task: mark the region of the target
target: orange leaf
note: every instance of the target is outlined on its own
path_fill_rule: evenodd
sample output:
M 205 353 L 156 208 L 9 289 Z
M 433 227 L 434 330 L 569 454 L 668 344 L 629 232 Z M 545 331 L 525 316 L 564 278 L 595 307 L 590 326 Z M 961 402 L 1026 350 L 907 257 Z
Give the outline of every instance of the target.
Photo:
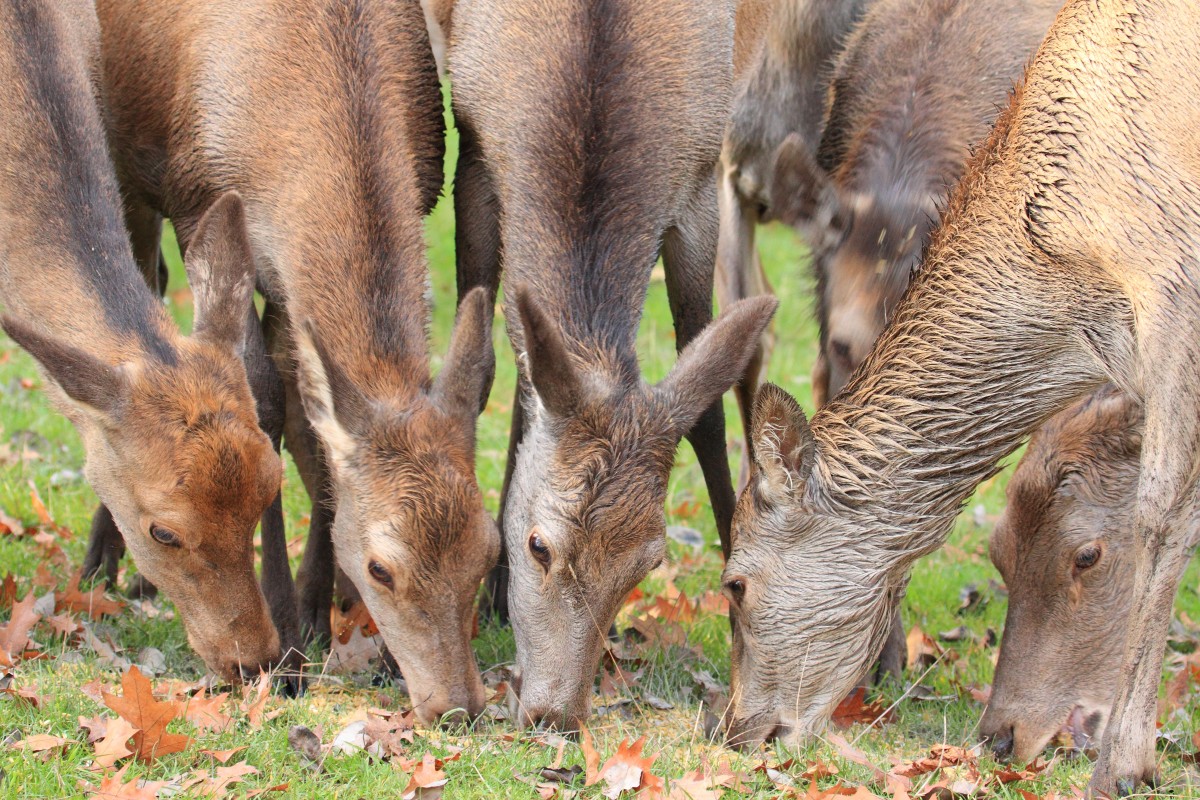
M 404 799 L 417 797 L 419 790 L 437 788 L 445 785 L 447 781 L 445 773 L 440 770 L 438 762 L 431 753 L 426 752 L 410 779 L 410 780 L 402 795 Z
M 72 577 L 66 590 L 55 593 L 55 612 L 70 611 L 80 613 L 87 613 L 94 621 L 104 615 L 117 615 L 124 607 L 124 603 L 106 598 L 103 584 L 98 584 L 86 593 L 80 591 L 79 586 L 81 578 L 81 571 L 77 571 Z
M 35 599 L 32 591 L 21 601 L 14 604 L 9 622 L 0 629 L 0 664 L 11 665 L 21 657 L 29 643 L 28 634 L 41 617 L 34 609 Z
M 227 730 L 232 723 L 233 719 L 230 715 L 223 713 L 221 709 L 228 697 L 228 693 L 205 697 L 205 689 L 202 688 L 196 696 L 190 697 L 184 701 L 184 715 L 186 719 L 200 729 L 221 733 Z
M 90 790 L 88 797 L 98 800 L 156 800 L 158 789 L 166 785 L 167 781 L 147 781 L 141 786 L 136 778 L 127 783 L 124 782 L 125 773 L 130 768 L 128 764 L 116 772 L 104 777 L 99 787 Z
M 10 744 L 13 749 L 19 749 L 37 753 L 66 748 L 72 741 L 65 738 L 47 734 L 34 734 Z
M 637 789 L 646 791 L 650 797 L 658 796 L 663 790 L 662 779 L 650 773 L 651 766 L 657 758 L 657 754 L 648 758 L 641 757 L 645 741 L 644 736 L 632 743 L 627 740 L 622 741 L 616 753 L 606 761 L 600 770 L 599 778 L 606 783 L 606 789 L 601 793 L 610 798 L 615 798 L 623 791 Z
M 95 743 L 95 756 L 92 769 L 101 770 L 113 767 L 117 761 L 133 754 L 127 745 L 130 739 L 137 733 L 137 728 L 121 717 L 107 722 L 104 737 Z
M 99 714 L 91 719 L 88 719 L 82 716 L 78 716 L 79 729 L 88 731 L 88 743 L 93 743 L 105 736 L 109 719 Z
M 866 701 L 867 691 L 865 687 L 857 687 L 838 704 L 833 713 L 832 720 L 838 727 L 845 728 L 856 723 L 871 724 L 878 720 L 880 725 L 895 721 L 895 714 L 880 703 Z
M 580 744 L 585 760 L 585 785 L 589 786 L 593 785 L 599 781 L 599 766 L 600 760 L 599 753 L 595 750 L 591 734 L 586 726 L 581 726 Z
M 239 707 L 248 717 L 251 727 L 256 729 L 261 728 L 264 718 L 265 706 L 270 695 L 270 679 L 266 672 L 261 672 L 258 680 L 254 685 L 249 684 L 243 685 L 243 700 Z M 250 700 L 253 693 L 254 699 Z
M 180 704 L 175 701 L 159 701 L 154 697 L 151 683 L 136 666 L 131 666 L 122 677 L 123 694 L 117 697 L 104 691 L 103 700 L 107 706 L 139 729 L 134 738 L 137 758 L 147 763 L 159 756 L 182 751 L 192 740 L 186 735 L 167 733 L 166 726 L 180 715 Z
M 201 753 L 208 755 L 217 761 L 223 764 L 227 763 L 232 756 L 243 750 L 247 749 L 248 745 L 238 747 L 227 750 L 213 750 L 207 749 L 201 750 Z
M 56 531 L 58 527 L 41 498 L 34 483 L 31 479 L 29 482 L 31 505 L 42 526 L 49 528 Z

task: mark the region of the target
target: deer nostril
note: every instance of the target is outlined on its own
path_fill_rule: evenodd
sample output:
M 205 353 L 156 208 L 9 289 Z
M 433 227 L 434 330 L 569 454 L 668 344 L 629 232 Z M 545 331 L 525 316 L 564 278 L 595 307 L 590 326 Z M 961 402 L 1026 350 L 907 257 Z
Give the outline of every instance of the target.
M 998 761 L 1006 761 L 1010 760 L 1013 752 L 1014 742 L 1014 732 L 1012 727 L 1008 727 L 999 733 L 993 736 L 991 742 L 991 747 L 995 756 Z
M 259 668 L 255 666 L 238 664 L 237 670 L 243 682 L 248 684 L 257 681 L 259 674 Z

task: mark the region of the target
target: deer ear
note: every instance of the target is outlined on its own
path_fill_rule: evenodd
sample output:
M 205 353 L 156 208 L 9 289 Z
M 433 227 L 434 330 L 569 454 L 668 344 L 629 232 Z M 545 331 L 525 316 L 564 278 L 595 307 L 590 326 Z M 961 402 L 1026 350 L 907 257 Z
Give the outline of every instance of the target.
M 810 476 L 817 449 L 809 425 L 801 408 L 789 394 L 774 384 L 766 383 L 757 392 L 752 415 L 752 435 L 754 462 L 759 474 L 760 487 L 767 498 L 780 499 L 792 496 Z
M 741 379 L 778 304 L 775 296 L 761 295 L 735 302 L 717 319 L 708 325 L 680 354 L 675 366 L 656 389 L 671 405 L 676 436 L 681 438 L 689 432 L 697 419 L 729 389 Z
M 36 359 L 47 374 L 71 400 L 104 416 L 114 417 L 127 392 L 127 382 L 120 367 L 112 366 L 73 346 L 43 335 L 30 326 L 12 317 L 0 317 L 0 327 L 19 345 Z
M 310 319 L 297 327 L 296 352 L 302 374 L 301 393 L 306 414 L 325 447 L 327 453 L 335 463 L 343 463 L 352 458 L 357 449 L 356 436 L 366 430 L 371 418 L 371 402 L 350 379 L 336 359 L 329 354 Z
M 203 216 L 188 249 L 185 265 L 194 301 L 193 337 L 231 351 L 240 358 L 245 347 L 247 311 L 253 297 L 255 274 L 252 252 L 248 239 L 242 200 L 236 192 L 229 192 L 216 201 Z
M 820 218 L 829 220 L 834 227 L 841 227 L 846 217 L 840 197 L 828 175 L 816 162 L 813 155 L 799 134 L 791 133 L 776 150 L 770 189 L 771 215 L 788 225 L 801 225 Z
M 541 401 L 548 411 L 559 417 L 569 417 L 575 412 L 583 395 L 582 381 L 575 368 L 563 337 L 554 325 L 536 305 L 527 289 L 519 287 L 516 294 L 516 303 L 521 326 L 531 382 Z
M 473 418 L 483 412 L 495 373 L 495 358 L 492 336 L 493 307 L 488 291 L 478 286 L 466 295 L 458 309 L 449 350 L 443 366 L 434 383 L 433 395 L 439 405 L 449 412 Z

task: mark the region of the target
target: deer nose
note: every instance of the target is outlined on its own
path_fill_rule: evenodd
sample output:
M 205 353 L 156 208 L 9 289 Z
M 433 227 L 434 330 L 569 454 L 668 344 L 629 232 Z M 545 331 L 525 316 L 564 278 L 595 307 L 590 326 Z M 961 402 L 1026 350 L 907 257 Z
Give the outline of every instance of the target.
M 1006 762 L 1010 760 L 1012 756 L 1014 744 L 1014 731 L 1012 727 L 1008 726 L 992 737 L 991 743 L 991 747 L 995 756 L 996 760 Z
M 251 665 L 239 664 L 237 670 L 243 682 L 248 684 L 253 683 L 258 679 L 260 672 L 258 665 Z

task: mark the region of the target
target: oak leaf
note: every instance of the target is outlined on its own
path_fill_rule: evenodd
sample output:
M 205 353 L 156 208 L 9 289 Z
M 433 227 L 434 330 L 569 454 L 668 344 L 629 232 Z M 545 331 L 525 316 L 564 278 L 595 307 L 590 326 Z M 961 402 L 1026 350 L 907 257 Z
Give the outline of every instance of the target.
M 161 781 L 147 781 L 140 785 L 137 777 L 128 782 L 124 782 L 125 774 L 129 767 L 128 764 L 114 773 L 104 776 L 99 786 L 91 789 L 88 797 L 97 800 L 156 800 L 158 790 L 168 783 Z
M 844 728 L 856 723 L 871 724 L 876 723 L 881 725 L 890 723 L 895 720 L 895 713 L 877 701 L 867 702 L 867 690 L 863 687 L 857 687 L 841 701 L 834 711 L 832 717 L 833 722 L 839 727 Z
M 82 573 L 78 570 L 71 578 L 67 588 L 63 591 L 55 593 L 55 611 L 59 613 L 66 611 L 88 614 L 94 621 L 105 615 L 118 615 L 124 607 L 124 603 L 105 597 L 104 584 L 98 584 L 85 593 L 78 589 Z
M 32 590 L 24 599 L 13 605 L 12 612 L 8 623 L 0 628 L 0 665 L 11 666 L 21 657 L 29 644 L 28 634 L 35 624 L 41 619 L 41 615 L 34 610 L 35 600 Z
M 258 729 L 262 726 L 264 719 L 265 706 L 270 696 L 270 680 L 266 672 L 261 672 L 258 680 L 253 684 L 243 684 L 243 699 L 239 707 L 247 716 L 252 728 Z
M 403 800 L 410 800 L 422 795 L 423 790 L 439 789 L 447 783 L 447 778 L 445 774 L 440 768 L 440 764 L 433 754 L 426 752 L 421 761 L 416 767 L 407 786 L 402 794 Z
M 95 742 L 95 748 L 92 769 L 101 770 L 113 767 L 117 761 L 132 755 L 133 751 L 128 748 L 128 742 L 137 733 L 137 729 L 125 719 L 120 717 L 107 722 L 103 738 Z
M 225 693 L 206 697 L 206 691 L 203 687 L 198 694 L 183 700 L 185 718 L 199 729 L 220 733 L 226 731 L 233 722 L 232 716 L 223 713 L 221 709 L 229 695 Z
M 65 748 L 73 741 L 58 736 L 47 734 L 34 734 L 14 742 L 10 746 L 14 749 L 18 749 L 36 753 L 46 752 Z
M 136 666 L 131 666 L 122 677 L 123 694 L 119 697 L 103 691 L 103 701 L 112 710 L 139 729 L 134 736 L 135 752 L 139 760 L 147 763 L 160 756 L 181 751 L 191 743 L 191 738 L 185 735 L 166 732 L 167 725 L 181 714 L 180 704 L 174 700 L 160 701 L 154 697 L 151 683 Z

